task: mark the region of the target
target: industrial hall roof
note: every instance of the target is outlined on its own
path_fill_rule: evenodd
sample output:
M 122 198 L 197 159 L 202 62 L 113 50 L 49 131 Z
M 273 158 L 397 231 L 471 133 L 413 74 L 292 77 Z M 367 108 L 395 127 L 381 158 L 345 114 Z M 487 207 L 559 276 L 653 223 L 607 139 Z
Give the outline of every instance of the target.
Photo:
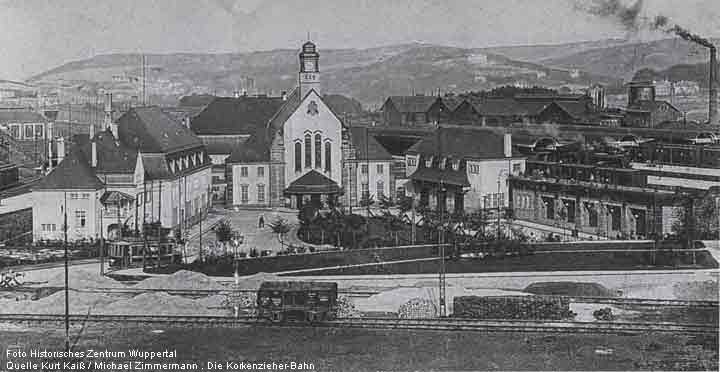
M 189 129 L 174 120 L 156 106 L 132 108 L 117 120 L 119 139 L 127 146 L 137 148 L 144 153 L 167 153 L 184 150 L 195 147 L 202 146 L 200 139 Z
M 680 112 L 677 108 L 670 103 L 666 101 L 651 101 L 643 100 L 638 102 L 631 106 L 627 107 L 626 111 L 633 112 L 653 112 L 659 109 L 661 106 L 666 105 L 676 112 Z
M 434 103 L 438 100 L 437 96 L 414 95 L 416 96 L 389 96 L 385 104 L 392 104 L 396 109 L 398 111 L 402 113 L 422 113 L 427 112 Z
M 270 120 L 286 102 L 280 97 L 241 97 L 237 98 L 224 97 L 214 99 L 209 105 L 191 120 L 191 128 L 197 135 L 230 134 L 253 134 L 258 127 L 265 127 Z
M 427 136 L 412 146 L 407 150 L 407 154 L 441 155 L 445 157 L 450 157 L 462 159 L 497 159 L 505 157 L 504 148 L 504 134 L 496 130 L 484 128 L 450 127 L 440 127 L 434 133 Z M 513 145 L 512 154 L 515 157 L 522 156 Z
M 294 181 L 284 190 L 284 194 L 336 194 L 342 191 L 336 182 L 315 170 L 312 170 Z
M 69 153 L 58 166 L 54 169 L 33 188 L 33 190 L 97 190 L 103 187 L 103 183 L 96 177 L 87 160 L 80 151 L 74 150 Z
M 544 102 L 520 102 L 512 98 L 493 98 L 473 97 L 466 100 L 478 114 L 484 116 L 523 116 L 534 115 L 542 111 L 548 104 Z

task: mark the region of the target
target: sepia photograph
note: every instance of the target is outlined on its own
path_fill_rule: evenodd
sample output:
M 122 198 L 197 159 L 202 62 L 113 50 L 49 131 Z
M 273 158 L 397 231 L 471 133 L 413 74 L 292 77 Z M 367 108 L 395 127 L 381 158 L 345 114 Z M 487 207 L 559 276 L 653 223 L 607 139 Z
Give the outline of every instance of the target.
M 720 0 L 0 0 L 0 372 L 63 371 L 216 371 L 423 372 L 526 371 L 718 371 L 720 350 L 720 142 L 719 91 Z

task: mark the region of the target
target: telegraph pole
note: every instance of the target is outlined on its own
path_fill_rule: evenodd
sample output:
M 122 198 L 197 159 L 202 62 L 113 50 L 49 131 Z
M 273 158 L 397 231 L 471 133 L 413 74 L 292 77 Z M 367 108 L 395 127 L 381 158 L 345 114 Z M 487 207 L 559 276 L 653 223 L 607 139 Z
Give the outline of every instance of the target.
M 65 351 L 70 352 L 69 326 L 69 268 L 68 245 L 67 222 L 67 191 L 64 191 L 64 203 L 63 207 L 64 217 L 64 222 L 63 226 L 64 234 L 64 275 L 65 289 L 64 287 L 65 295 Z
M 439 312 L 440 317 L 446 317 L 446 274 L 445 261 L 444 238 L 444 214 L 446 206 L 445 193 L 445 187 L 443 179 L 443 173 L 444 169 L 441 169 L 440 176 L 439 190 L 437 203 L 440 208 L 440 221 L 438 235 L 438 244 L 441 262 L 439 274 Z M 440 127 L 436 128 L 437 134 L 438 165 L 442 165 L 442 153 Z M 440 204 L 440 197 L 444 198 Z

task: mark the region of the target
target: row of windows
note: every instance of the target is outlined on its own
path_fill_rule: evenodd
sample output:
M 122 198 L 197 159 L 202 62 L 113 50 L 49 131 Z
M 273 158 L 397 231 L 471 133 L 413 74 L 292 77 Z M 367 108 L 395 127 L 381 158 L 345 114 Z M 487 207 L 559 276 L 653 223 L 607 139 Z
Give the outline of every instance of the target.
M 23 126 L 19 125 L 10 125 L 10 133 L 13 138 L 17 139 L 21 139 L 21 128 L 24 128 L 23 139 L 33 139 L 35 138 L 40 139 L 44 139 L 44 126 L 41 124 L 27 124 Z
M 56 231 L 57 229 L 57 228 L 56 224 L 42 224 L 41 227 L 42 231 Z
M 240 169 L 240 176 L 243 177 L 248 177 L 249 172 L 248 171 L 248 167 L 244 166 L 243 165 Z M 257 177 L 264 177 L 264 167 L 260 166 L 261 167 L 257 167 Z
M 249 185 L 244 184 L 240 186 L 240 201 L 243 205 L 249 202 Z M 265 184 L 257 184 L 257 203 L 265 203 Z
M 384 172 L 384 165 L 382 164 L 376 164 L 376 173 L 379 174 L 383 174 Z M 368 174 L 368 164 L 361 164 L 361 173 L 364 174 Z
M 526 209 L 533 209 L 534 207 L 532 201 L 533 200 L 532 196 L 528 195 L 518 195 L 515 201 L 515 202 L 517 208 Z
M 196 153 L 189 155 L 184 156 L 178 159 L 170 160 L 170 168 L 172 172 L 177 172 L 193 167 L 200 166 L 203 162 L 203 152 L 196 152 Z
M 504 193 L 493 193 L 487 195 L 483 197 L 484 201 L 484 208 L 495 208 L 502 207 L 504 204 L 505 197 Z
M 318 169 L 322 169 L 322 138 L 321 134 L 316 134 L 314 137 L 314 147 L 312 138 L 310 134 L 306 134 L 304 138 L 304 168 L 313 168 L 313 152 L 314 154 L 314 168 Z M 301 172 L 303 168 L 302 155 L 303 157 L 303 142 L 296 140 L 294 147 L 294 163 L 296 172 Z M 332 143 L 326 140 L 324 147 L 325 157 L 324 155 L 325 166 L 324 168 L 326 172 L 330 172 L 332 164 Z
M 378 200 L 384 197 L 384 182 L 382 181 L 377 181 L 376 186 L 376 197 Z M 361 197 L 367 199 L 370 197 L 369 187 L 369 183 L 362 183 L 361 186 Z
M 71 200 L 85 199 L 89 199 L 90 195 L 89 193 L 70 193 L 69 195 Z
M 460 169 L 460 160 L 454 159 L 442 158 L 438 165 L 439 169 L 445 169 L 448 165 L 448 160 L 450 161 L 450 165 L 454 171 Z M 480 164 L 476 163 L 468 163 L 467 165 L 469 173 L 474 174 L 480 174 Z M 521 171 L 521 163 L 517 163 L 512 165 L 512 174 L 519 174 Z M 416 159 L 412 157 L 408 157 L 407 162 L 407 167 L 413 167 L 417 165 Z M 425 165 L 428 169 L 432 167 L 434 157 L 431 156 L 425 159 Z

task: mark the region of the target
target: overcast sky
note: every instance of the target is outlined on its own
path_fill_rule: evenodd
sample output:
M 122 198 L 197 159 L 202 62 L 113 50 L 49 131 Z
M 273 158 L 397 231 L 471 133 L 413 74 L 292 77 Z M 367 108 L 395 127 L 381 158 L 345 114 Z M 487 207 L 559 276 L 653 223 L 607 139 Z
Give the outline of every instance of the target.
M 177 52 L 226 52 L 297 48 L 309 31 L 320 48 L 360 48 L 416 41 L 438 44 L 471 47 L 552 43 L 627 37 L 628 33 L 612 20 L 589 16 L 574 9 L 573 3 L 586 0 L 0 0 L 0 78 L 22 79 L 69 61 L 87 58 L 97 54 L 124 52 L 168 53 Z M 720 37 L 720 0 L 645 0 L 642 14 L 650 18 L 661 13 L 702 36 Z M 645 39 L 663 37 L 657 33 L 645 32 L 631 37 Z

